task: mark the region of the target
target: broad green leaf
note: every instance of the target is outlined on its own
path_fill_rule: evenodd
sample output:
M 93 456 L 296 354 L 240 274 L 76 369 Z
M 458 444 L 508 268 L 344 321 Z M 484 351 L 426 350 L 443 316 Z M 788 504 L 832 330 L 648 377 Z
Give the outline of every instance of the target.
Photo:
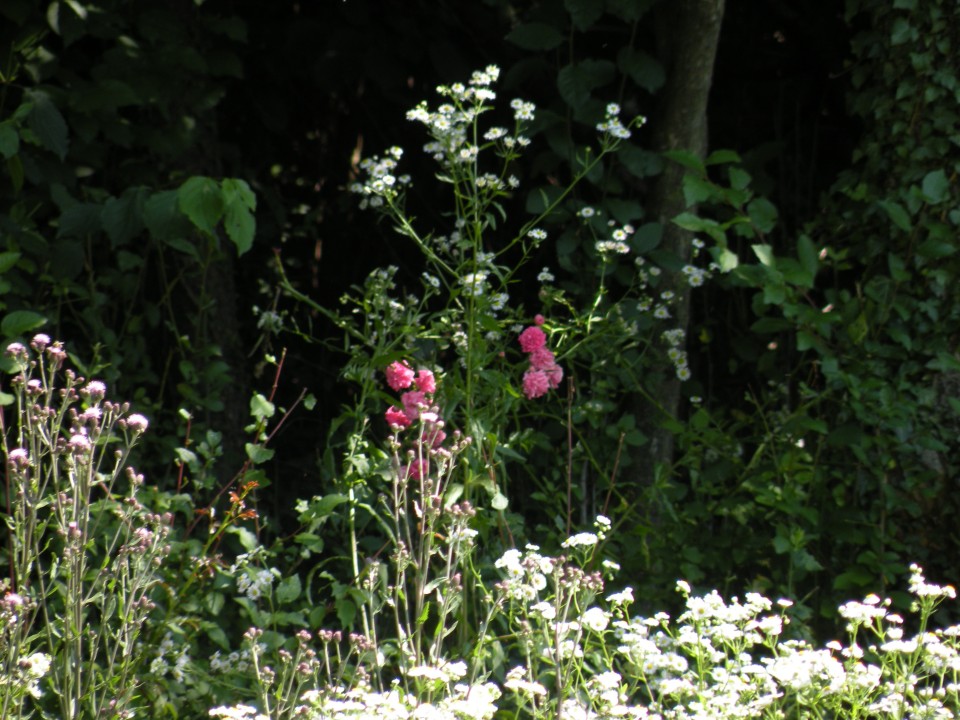
M 120 198 L 112 198 L 105 203 L 100 218 L 104 231 L 110 239 L 112 247 L 115 248 L 126 243 L 144 230 L 143 213 L 144 202 L 149 193 L 148 189 L 144 187 L 127 188 Z
M 143 221 L 151 236 L 159 240 L 169 240 L 177 238 L 183 238 L 190 233 L 192 227 L 186 215 L 181 211 L 179 203 L 179 193 L 175 190 L 168 190 L 155 193 L 144 203 L 143 212 Z M 188 243 L 189 249 L 194 250 L 193 246 Z
M 905 17 L 901 16 L 895 19 L 892 26 L 890 38 L 893 45 L 898 45 L 915 41 L 918 37 L 918 32 L 909 22 Z
M 802 268 L 812 277 L 816 275 L 819 269 L 819 261 L 817 252 L 811 239 L 805 234 L 801 234 L 798 239 L 797 246 L 798 259 Z
M 944 170 L 940 169 L 931 172 L 926 175 L 922 182 L 922 192 L 926 200 L 933 204 L 938 204 L 945 201 L 949 196 L 950 186 L 950 182 Z
M 706 201 L 712 198 L 716 195 L 716 187 L 708 180 L 702 177 L 691 174 L 686 174 L 682 180 L 684 198 L 687 208 Z
M 507 509 L 509 505 L 508 498 L 500 492 L 497 492 L 490 498 L 491 508 L 498 511 L 503 511 Z
M 57 155 L 61 160 L 65 159 L 68 148 L 68 131 L 66 123 L 60 111 L 45 92 L 38 90 L 29 90 L 25 94 L 32 106 L 27 120 L 28 126 L 42 146 Z
M 905 232 L 910 232 L 912 228 L 912 224 L 909 215 L 902 205 L 896 202 L 883 200 L 884 201 L 878 201 L 878 205 L 886 212 L 890 220 L 899 228 Z
M 250 413 L 257 421 L 272 418 L 275 413 L 275 405 L 260 393 L 255 393 L 251 399 L 250 404 Z
M 246 182 L 240 179 L 225 179 L 222 183 L 222 190 L 225 207 L 224 225 L 228 236 L 237 248 L 239 256 L 251 249 L 256 229 L 256 222 L 252 211 L 256 208 L 256 197 Z
M 277 601 L 281 604 L 286 604 L 294 601 L 300 596 L 302 589 L 300 579 L 298 575 L 294 573 L 284 578 L 278 585 L 276 591 L 276 595 Z
M 221 183 L 224 202 L 227 206 L 233 203 L 238 203 L 251 210 L 255 210 L 257 205 L 256 200 L 256 196 L 245 180 L 234 178 L 226 178 Z
M 904 282 L 909 280 L 911 276 L 907 270 L 904 260 L 892 252 L 888 254 L 888 267 L 891 278 L 898 282 Z
M 728 170 L 728 175 L 731 187 L 735 190 L 745 190 L 749 185 L 752 179 L 749 173 L 744 169 L 737 167 L 730 167 Z
M 677 149 L 678 150 L 670 150 L 663 152 L 664 157 L 674 161 L 702 175 L 706 175 L 706 168 L 702 159 L 696 154 L 690 151 Z
M 223 193 L 219 184 L 211 178 L 202 176 L 194 176 L 189 179 L 179 188 L 178 195 L 180 209 L 185 213 L 195 227 L 205 234 L 212 235 L 216 225 L 224 215 L 224 202 Z
M 617 159 L 624 165 L 631 174 L 638 178 L 652 177 L 659 174 L 663 167 L 663 158 L 657 153 L 642 149 L 636 145 L 628 143 L 623 143 L 618 148 L 616 152 Z
M 640 87 L 652 94 L 657 92 L 664 85 L 666 77 L 663 67 L 659 61 L 645 52 L 628 47 L 622 47 L 618 53 L 617 62 L 619 69 L 628 76 Z
M 946 240 L 930 237 L 917 248 L 917 254 L 923 257 L 935 259 L 949 256 L 956 252 L 956 248 L 954 244 Z
M 16 310 L 7 314 L 0 323 L 0 333 L 7 338 L 20 336 L 33 330 L 40 328 L 47 322 L 47 318 L 40 314 L 32 311 L 22 310 Z
M 756 244 L 751 246 L 754 253 L 763 265 L 772 268 L 776 268 L 776 260 L 771 246 L 767 244 Z
M 643 217 L 645 213 L 643 206 L 640 202 L 633 200 L 626 200 L 615 198 L 610 198 L 604 201 L 604 207 L 615 220 L 621 224 L 627 224 Z
M 253 463 L 258 464 L 267 462 L 273 458 L 275 453 L 273 449 L 263 447 L 262 445 L 254 443 L 245 443 L 245 449 L 247 456 Z
M 13 157 L 19 152 L 19 135 L 16 128 L 11 121 L 5 121 L 0 124 L 0 154 L 6 159 Z
M 506 35 L 506 40 L 526 50 L 537 51 L 552 50 L 564 42 L 564 35 L 555 26 L 544 23 L 534 22 L 519 25 Z
M 572 19 L 575 27 L 582 32 L 590 29 L 603 14 L 604 10 L 603 3 L 596 0 L 564 0 L 564 4 Z
M 610 83 L 616 77 L 616 68 L 611 61 L 588 59 L 577 63 L 568 65 L 561 70 L 557 79 L 557 86 L 561 96 L 568 105 L 575 109 L 579 108 L 589 100 L 591 92 Z
M 732 150 L 726 149 L 721 149 L 713 152 L 706 158 L 705 163 L 707 165 L 711 165 L 733 163 L 741 163 L 742 159 L 738 153 Z
M 777 222 L 778 214 L 776 207 L 764 198 L 756 198 L 747 205 L 747 212 L 753 225 L 761 232 L 766 233 L 771 231 Z
M 104 209 L 101 205 L 93 203 L 76 203 L 63 211 L 60 217 L 57 238 L 82 238 L 90 234 L 99 232 L 101 228 L 101 215 Z
M 716 262 L 719 266 L 721 273 L 727 273 L 736 269 L 739 264 L 739 259 L 736 253 L 728 248 L 717 248 L 714 254 Z
M 14 251 L 8 251 L 0 253 L 0 274 L 7 272 L 18 262 L 21 256 L 21 253 Z
M 663 228 L 659 222 L 650 222 L 639 227 L 629 241 L 631 248 L 639 255 L 645 254 L 658 247 L 661 241 Z

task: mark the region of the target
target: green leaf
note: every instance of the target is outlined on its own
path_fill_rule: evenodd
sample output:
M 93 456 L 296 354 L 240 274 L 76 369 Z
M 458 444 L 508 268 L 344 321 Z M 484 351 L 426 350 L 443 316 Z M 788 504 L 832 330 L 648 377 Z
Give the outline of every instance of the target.
M 212 235 L 217 224 L 223 216 L 224 210 L 224 198 L 220 185 L 213 179 L 201 176 L 190 177 L 179 189 L 178 196 L 180 209 L 184 212 L 196 228 L 205 234 Z
M 728 170 L 728 174 L 730 181 L 731 188 L 735 190 L 745 190 L 749 185 L 752 179 L 750 174 L 744 169 L 737 167 L 730 167 Z
M 271 402 L 262 394 L 256 392 L 251 399 L 250 404 L 250 415 L 259 421 L 273 417 L 275 413 L 275 405 Z
M 634 81 L 640 87 L 652 94 L 657 92 L 664 84 L 666 79 L 664 69 L 660 62 L 645 52 L 628 47 L 622 47 L 618 53 L 617 58 L 617 64 L 620 70 Z
M 10 120 L 0 123 L 0 153 L 5 159 L 9 159 L 17 154 L 19 150 L 19 135 L 17 129 Z
M 658 222 L 651 222 L 640 226 L 629 240 L 629 244 L 636 254 L 641 255 L 649 252 L 659 246 L 662 238 L 663 226 Z
M 66 123 L 60 111 L 45 92 L 40 90 L 29 90 L 24 94 L 32 105 L 27 120 L 28 126 L 42 146 L 57 155 L 61 160 L 65 159 L 68 147 L 68 131 Z
M 284 578 L 278 585 L 276 591 L 276 595 L 277 601 L 281 604 L 287 604 L 297 599 L 300 595 L 302 591 L 301 581 L 297 574 L 293 574 Z
M 922 182 L 922 193 L 928 202 L 934 204 L 938 204 L 943 202 L 949 197 L 950 183 L 944 170 L 940 169 L 931 172 L 926 175 Z
M 898 45 L 914 41 L 918 38 L 918 33 L 916 29 L 912 27 L 907 19 L 901 16 L 896 18 L 893 23 L 890 37 L 892 45 Z
M 179 203 L 179 194 L 177 190 L 168 190 L 152 194 L 143 207 L 143 221 L 151 236 L 158 240 L 170 240 L 184 237 L 190 233 L 192 227 L 186 215 L 181 211 Z
M 266 448 L 259 444 L 251 443 L 245 443 L 245 450 L 248 457 L 253 463 L 258 464 L 264 463 L 272 459 L 275 453 L 273 449 Z
M 732 150 L 726 149 L 721 149 L 711 153 L 705 160 L 705 165 L 711 165 L 731 163 L 741 163 L 742 160 L 738 153 Z
M 47 322 L 47 318 L 40 314 L 32 311 L 18 310 L 7 314 L 0 323 L 0 333 L 7 338 L 20 336 L 26 333 L 41 327 Z
M 120 198 L 112 198 L 105 203 L 100 218 L 104 230 L 111 241 L 111 246 L 115 248 L 126 243 L 144 230 L 143 215 L 144 203 L 149 191 L 146 187 L 127 188 Z
M 577 63 L 568 65 L 561 70 L 557 79 L 557 86 L 561 96 L 568 105 L 576 109 L 586 103 L 589 99 L 592 91 L 609 83 L 615 78 L 616 68 L 611 61 L 588 59 Z
M 771 231 L 775 226 L 778 216 L 777 208 L 765 198 L 757 198 L 750 202 L 747 207 L 747 212 L 753 225 L 761 232 L 766 233 Z
M 702 175 L 706 176 L 706 168 L 702 159 L 695 153 L 685 150 L 670 150 L 663 153 L 664 157 L 674 161 Z
M 756 244 L 751 246 L 754 253 L 763 265 L 772 268 L 776 268 L 776 262 L 772 247 L 767 244 Z
M 739 259 L 736 253 L 728 248 L 716 248 L 714 254 L 715 260 L 719 266 L 721 273 L 727 273 L 736 269 L 739 264 Z
M 604 11 L 603 4 L 597 0 L 564 0 L 564 4 L 572 19 L 575 27 L 582 32 L 591 28 L 602 15 Z
M 896 202 L 883 200 L 877 203 L 887 214 L 890 220 L 899 228 L 905 232 L 910 232 L 912 228 L 912 224 L 909 215 L 902 205 Z
M 509 501 L 507 497 L 498 491 L 490 498 L 491 508 L 498 511 L 503 511 L 507 509 L 509 505 Z
M 644 178 L 658 175 L 663 169 L 663 159 L 659 154 L 646 150 L 629 143 L 623 143 L 618 148 L 616 152 L 617 159 L 624 165 L 631 174 L 638 178 Z
M 615 220 L 621 224 L 627 224 L 643 217 L 645 213 L 645 209 L 641 203 L 635 200 L 628 200 L 616 198 L 609 198 L 604 201 L 604 207 Z
M 225 205 L 225 216 L 224 225 L 228 236 L 238 249 L 238 255 L 242 255 L 252 247 L 256 229 L 255 219 L 252 211 L 256 209 L 256 197 L 246 182 L 240 179 L 225 179 L 222 183 L 222 192 Z
M 82 238 L 88 235 L 101 231 L 101 215 L 103 211 L 103 206 L 93 203 L 76 203 L 63 211 L 60 217 L 57 238 Z
M 507 34 L 506 40 L 525 50 L 538 51 L 552 50 L 564 42 L 564 35 L 555 26 L 544 23 L 533 22 L 520 25 Z
M 18 262 L 21 256 L 21 253 L 14 251 L 8 251 L 0 253 L 0 274 L 6 273 L 8 271 Z
M 716 186 L 708 180 L 702 177 L 691 174 L 686 174 L 682 180 L 684 198 L 687 208 L 711 199 L 716 196 L 717 192 Z
M 798 258 L 802 268 L 812 277 L 816 275 L 819 269 L 819 261 L 818 254 L 809 236 L 803 234 L 798 238 L 797 247 Z
M 917 254 L 926 258 L 936 259 L 949 256 L 956 252 L 956 247 L 951 242 L 933 237 L 930 237 L 917 248 Z

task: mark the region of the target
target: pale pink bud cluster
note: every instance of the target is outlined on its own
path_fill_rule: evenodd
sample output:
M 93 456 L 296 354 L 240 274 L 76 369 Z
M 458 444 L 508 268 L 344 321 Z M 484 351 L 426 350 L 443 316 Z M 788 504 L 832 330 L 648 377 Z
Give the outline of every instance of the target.
M 529 366 L 523 377 L 523 389 L 527 399 L 534 399 L 543 396 L 550 390 L 558 388 L 563 376 L 563 370 L 556 362 L 554 354 L 546 347 L 547 339 L 546 334 L 541 327 L 545 321 L 542 315 L 537 315 L 533 326 L 528 327 L 519 334 L 519 341 L 522 351 L 529 355 Z

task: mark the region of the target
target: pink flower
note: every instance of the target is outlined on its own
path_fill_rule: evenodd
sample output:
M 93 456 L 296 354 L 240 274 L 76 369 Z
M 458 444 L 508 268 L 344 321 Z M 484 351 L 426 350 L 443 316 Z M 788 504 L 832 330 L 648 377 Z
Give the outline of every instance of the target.
M 418 370 L 415 382 L 418 390 L 425 393 L 434 393 L 436 390 L 436 380 L 433 372 L 425 369 Z
M 542 396 L 546 394 L 550 388 L 549 380 L 546 373 L 542 370 L 530 369 L 524 373 L 523 380 L 523 387 L 525 395 L 529 399 L 534 399 Z
M 532 326 L 525 329 L 519 336 L 519 341 L 523 352 L 530 353 L 545 346 L 546 342 L 546 336 L 542 329 L 536 326 Z
M 390 426 L 402 428 L 408 427 L 411 423 L 411 419 L 407 416 L 405 412 L 393 406 L 391 406 L 385 413 L 385 419 Z
M 146 417 L 140 414 L 135 413 L 126 418 L 125 423 L 126 427 L 135 433 L 141 433 L 145 432 L 149 424 L 149 423 Z
M 555 364 L 551 366 L 543 369 L 548 381 L 549 387 L 552 389 L 556 389 L 560 384 L 563 378 L 563 369 L 559 365 Z
M 420 391 L 409 391 L 401 395 L 401 400 L 403 404 L 405 413 L 410 420 L 416 419 L 419 415 L 421 409 L 428 406 L 424 393 Z
M 556 364 L 554 355 L 547 347 L 542 347 L 533 351 L 530 355 L 530 368 L 537 370 L 546 370 Z
M 537 314 L 534 318 L 534 324 L 538 326 L 542 326 L 545 322 L 545 317 L 541 314 Z
M 398 391 L 410 387 L 414 379 L 414 372 L 405 362 L 395 361 L 386 368 L 385 372 L 388 385 L 395 391 Z

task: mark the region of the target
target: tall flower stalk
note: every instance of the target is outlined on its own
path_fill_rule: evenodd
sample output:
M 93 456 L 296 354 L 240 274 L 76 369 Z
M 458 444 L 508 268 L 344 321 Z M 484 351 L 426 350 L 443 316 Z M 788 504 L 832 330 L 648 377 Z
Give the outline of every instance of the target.
M 145 416 L 130 412 L 129 404 L 107 401 L 105 384 L 96 380 L 88 381 L 63 368 L 66 353 L 62 345 L 38 334 L 27 347 L 17 342 L 6 348 L 15 370 L 10 383 L 16 404 L 2 414 L 2 439 L 7 468 L 5 495 L 9 532 L 8 558 L 10 581 L 3 600 L 6 607 L 18 598 L 21 610 L 14 632 L 5 634 L 4 672 L 11 673 L 18 659 L 38 652 L 49 661 L 49 673 L 27 696 L 11 694 L 9 684 L 0 684 L 0 700 L 4 717 L 29 716 L 33 709 L 58 707 L 61 718 L 133 717 L 138 697 L 138 673 L 143 657 L 139 634 L 153 606 L 149 592 L 159 581 L 158 568 L 168 550 L 165 541 L 171 518 L 149 512 L 136 498 L 144 480 L 128 463 L 130 450 L 149 426 Z

